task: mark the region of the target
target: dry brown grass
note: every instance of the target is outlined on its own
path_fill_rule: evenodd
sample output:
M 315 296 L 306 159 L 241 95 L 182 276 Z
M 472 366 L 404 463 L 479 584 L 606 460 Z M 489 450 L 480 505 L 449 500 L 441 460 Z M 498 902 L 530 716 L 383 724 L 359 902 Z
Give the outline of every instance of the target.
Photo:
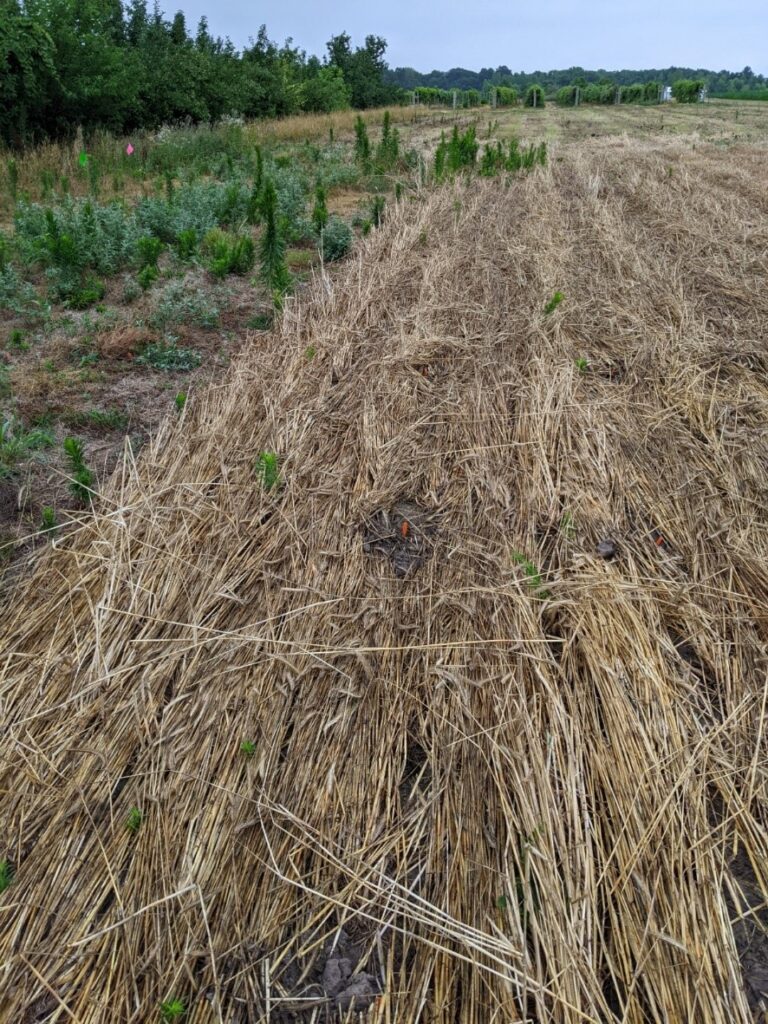
M 448 187 L 395 210 L 333 284 L 322 282 L 286 315 L 279 331 L 246 349 L 225 384 L 195 398 L 178 423 L 169 420 L 137 464 L 127 456 L 96 516 L 44 558 L 5 615 L 0 646 L 2 842 L 17 876 L 0 900 L 0 1020 L 144 1023 L 171 993 L 186 998 L 191 1022 L 318 1021 L 341 1012 L 332 978 L 341 950 L 379 993 L 365 1019 L 380 1022 L 751 1022 L 765 977 L 742 965 L 763 962 L 768 850 L 765 738 L 768 652 L 768 429 L 766 153 L 614 139 L 561 152 L 562 161 L 527 178 Z M 419 505 L 412 530 L 425 562 L 402 578 L 378 543 L 363 544 L 380 511 Z M 280 453 L 283 487 L 265 493 L 252 467 L 261 449 Z M 607 536 L 619 546 L 612 562 L 594 553 Z M 541 310 L 557 288 L 567 297 L 549 318 Z M 131 806 L 144 814 L 136 836 L 125 828 Z M 542 573 L 538 590 L 525 575 L 521 555 Z
M 367 125 L 380 125 L 386 108 L 362 111 L 346 110 L 323 114 L 301 114 L 277 120 L 254 121 L 249 123 L 248 130 L 255 138 L 285 141 L 327 140 L 331 126 L 336 139 L 353 137 L 356 119 L 360 115 Z M 389 108 L 392 123 L 398 125 L 415 125 L 436 123 L 448 120 L 451 115 L 447 110 L 405 106 L 396 106 Z

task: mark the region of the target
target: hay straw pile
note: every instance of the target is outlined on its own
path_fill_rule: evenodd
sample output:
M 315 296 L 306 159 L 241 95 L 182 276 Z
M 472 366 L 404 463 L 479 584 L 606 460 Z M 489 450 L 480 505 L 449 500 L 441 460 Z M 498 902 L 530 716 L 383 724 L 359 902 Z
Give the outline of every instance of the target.
M 97 516 L 43 559 L 6 611 L 0 645 L 0 838 L 16 877 L 0 900 L 0 1018 L 5 1023 L 158 1021 L 162 1000 L 182 998 L 194 1023 L 365 1019 L 372 1022 L 746 1022 L 758 1018 L 768 953 L 760 930 L 768 888 L 766 733 L 768 598 L 767 164 L 761 150 L 724 151 L 613 140 L 578 149 L 528 177 L 451 186 L 402 204 L 332 283 L 320 281 L 269 339 L 255 339 L 224 384 L 199 397 L 111 482 Z M 265 491 L 253 464 L 263 449 L 280 454 L 281 487 Z M 556 289 L 566 298 L 549 316 L 542 311 Z

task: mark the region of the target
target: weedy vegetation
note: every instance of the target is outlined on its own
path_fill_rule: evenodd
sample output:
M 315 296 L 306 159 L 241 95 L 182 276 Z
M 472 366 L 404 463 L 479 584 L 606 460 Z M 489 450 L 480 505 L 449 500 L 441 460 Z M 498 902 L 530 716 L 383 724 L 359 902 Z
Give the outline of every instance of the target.
M 32 455 L 52 446 L 54 442 L 54 438 L 48 430 L 36 428 L 27 429 L 18 420 L 6 419 L 0 422 L 0 478 L 8 477 L 16 471 L 21 463 Z M 0 373 L 0 398 L 2 395 L 3 375 Z
M 202 357 L 198 351 L 188 348 L 178 346 L 175 339 L 169 340 L 160 340 L 146 345 L 140 355 L 136 357 L 135 362 L 139 365 L 167 372 L 190 371 L 201 365 Z
M 66 437 L 63 443 L 63 449 L 68 463 L 70 475 L 70 490 L 75 499 L 82 503 L 86 503 L 91 499 L 95 476 L 93 472 L 86 464 L 84 446 L 80 439 L 73 437 Z

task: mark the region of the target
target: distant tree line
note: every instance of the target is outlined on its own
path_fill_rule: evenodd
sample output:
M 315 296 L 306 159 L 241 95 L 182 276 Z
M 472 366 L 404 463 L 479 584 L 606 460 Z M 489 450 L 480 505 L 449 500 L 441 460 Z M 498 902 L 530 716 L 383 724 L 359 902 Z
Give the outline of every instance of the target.
M 457 105 L 472 107 L 487 102 L 510 106 L 521 98 L 530 105 L 575 84 L 586 87 L 639 89 L 657 83 L 702 82 L 712 95 L 760 95 L 768 83 L 748 67 L 737 73 L 676 68 L 607 72 L 573 68 L 552 72 L 514 73 L 507 66 L 470 71 L 459 68 L 422 74 L 410 68 L 389 69 L 385 59 L 386 41 L 372 34 L 358 47 L 345 32 L 330 38 L 324 57 L 310 56 L 287 40 L 282 45 L 270 40 L 265 27 L 239 52 L 229 40 L 213 36 L 204 17 L 192 34 L 181 11 L 168 20 L 156 3 L 150 11 L 146 0 L 0 0 L 0 140 L 14 147 L 102 127 L 120 134 L 177 121 L 210 122 L 232 114 L 250 118 L 282 116 L 302 111 L 324 112 L 351 107 L 360 109 L 413 100 L 453 105 L 453 91 L 458 90 Z
M 741 93 L 748 94 L 768 87 L 768 79 L 747 67 L 738 72 L 672 67 L 660 69 L 607 71 L 603 70 L 590 71 L 577 67 L 546 72 L 536 71 L 531 73 L 515 72 L 502 65 L 496 68 L 483 68 L 477 72 L 461 68 L 422 74 L 411 68 L 397 68 L 387 71 L 386 79 L 393 84 L 410 91 L 421 87 L 434 88 L 449 91 L 454 89 L 475 90 L 483 94 L 491 86 L 503 86 L 516 89 L 522 96 L 531 85 L 540 84 L 547 95 L 554 96 L 558 90 L 582 81 L 584 85 L 636 86 L 655 82 L 672 86 L 678 80 L 701 80 L 711 96 Z
M 401 90 L 386 77 L 386 41 L 371 34 L 356 48 L 347 33 L 332 37 L 323 58 L 308 56 L 288 40 L 281 46 L 269 39 L 264 25 L 241 52 L 229 40 L 211 36 L 205 17 L 191 34 L 180 11 L 169 21 L 156 4 L 150 11 L 144 0 L 0 0 L 0 139 L 16 148 L 42 139 L 68 136 L 80 127 L 87 131 L 98 127 L 122 133 L 182 120 L 215 121 L 226 115 L 273 117 L 304 111 L 324 112 L 348 107 L 365 108 L 397 101 Z

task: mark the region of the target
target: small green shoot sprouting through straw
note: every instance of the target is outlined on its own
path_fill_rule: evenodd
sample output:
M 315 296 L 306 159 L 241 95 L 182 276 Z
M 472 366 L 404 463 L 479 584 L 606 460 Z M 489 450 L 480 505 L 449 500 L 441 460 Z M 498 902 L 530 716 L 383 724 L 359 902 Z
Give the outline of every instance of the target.
M 138 833 L 143 821 L 143 816 L 141 810 L 135 806 L 130 809 L 126 822 L 126 828 L 134 835 Z
M 255 465 L 256 472 L 260 479 L 265 490 L 272 490 L 277 484 L 279 480 L 279 471 L 277 455 L 273 452 L 267 451 L 262 451 L 257 458 Z
M 186 1014 L 186 1003 L 182 1000 L 175 997 L 165 1001 L 160 1004 L 160 1011 L 161 1017 L 164 1022 L 173 1022 L 178 1021 Z
M 514 562 L 522 566 L 529 586 L 536 597 L 543 599 L 549 598 L 551 596 L 548 590 L 544 588 L 541 574 L 534 564 L 529 560 L 521 552 L 515 552 L 512 557 Z
M 4 892 L 13 883 L 13 869 L 11 863 L 6 859 L 2 859 L 0 862 L 0 893 Z

